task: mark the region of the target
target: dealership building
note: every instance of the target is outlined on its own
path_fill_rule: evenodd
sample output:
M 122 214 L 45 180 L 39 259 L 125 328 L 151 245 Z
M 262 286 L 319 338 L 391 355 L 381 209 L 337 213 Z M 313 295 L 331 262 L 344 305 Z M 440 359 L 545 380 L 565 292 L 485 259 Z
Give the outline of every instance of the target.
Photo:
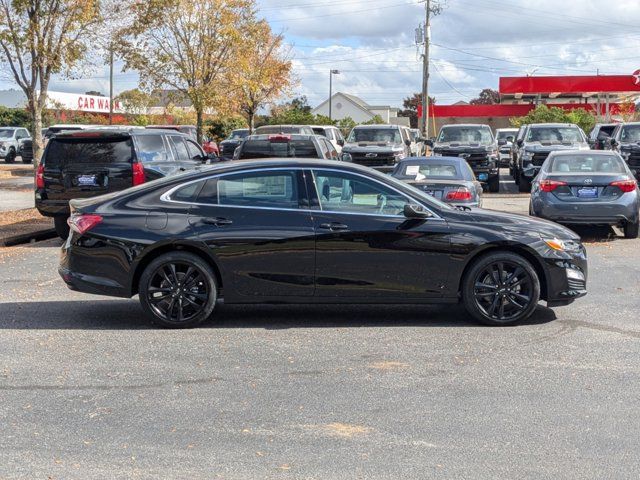
M 443 124 L 478 123 L 488 124 L 493 128 L 511 127 L 509 118 L 523 116 L 540 104 L 570 110 L 580 108 L 593 112 L 601 122 L 622 121 L 622 113 L 633 113 L 637 99 L 640 95 L 640 70 L 629 75 L 559 76 L 500 77 L 499 84 L 500 103 L 491 105 L 473 105 L 462 102 L 451 105 L 432 104 L 429 109 L 431 137 Z

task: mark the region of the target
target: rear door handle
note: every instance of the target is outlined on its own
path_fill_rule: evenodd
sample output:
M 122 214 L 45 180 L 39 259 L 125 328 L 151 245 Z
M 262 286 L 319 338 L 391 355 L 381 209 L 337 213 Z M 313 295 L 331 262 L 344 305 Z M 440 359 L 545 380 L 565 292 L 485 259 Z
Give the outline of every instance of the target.
M 336 222 L 332 222 L 330 223 L 324 223 L 319 225 L 319 228 L 322 229 L 333 231 L 339 231 L 348 230 L 348 226 L 347 225 Z
M 221 226 L 225 226 L 233 224 L 233 221 L 229 219 L 220 217 L 204 217 L 203 219 L 202 217 L 202 222 L 209 225 Z

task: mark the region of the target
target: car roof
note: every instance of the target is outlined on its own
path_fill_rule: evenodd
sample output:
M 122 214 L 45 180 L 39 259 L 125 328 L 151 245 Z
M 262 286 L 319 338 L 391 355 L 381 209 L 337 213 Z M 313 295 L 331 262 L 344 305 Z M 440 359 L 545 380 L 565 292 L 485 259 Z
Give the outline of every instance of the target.
M 425 163 L 436 162 L 459 163 L 467 161 L 460 157 L 438 156 L 423 156 L 421 157 L 407 157 L 398 162 L 399 164 L 406 163 L 413 163 L 420 162 Z
M 619 125 L 625 126 L 630 125 L 635 126 L 640 125 L 640 122 L 625 122 Z
M 489 125 L 485 124 L 464 123 L 463 123 L 459 123 L 461 124 L 450 124 L 444 125 L 440 128 L 455 127 L 485 127 L 490 128 Z
M 291 140 L 313 140 L 317 136 L 306 134 L 291 134 L 286 133 L 282 134 L 258 134 L 250 135 L 246 140 L 268 140 L 276 136 L 290 137 Z
M 559 126 L 567 127 L 565 126 L 577 127 L 577 125 L 573 123 L 536 123 L 532 124 L 528 124 L 529 127 L 561 127 Z
M 305 128 L 305 127 L 309 128 L 311 126 L 307 125 L 303 125 L 285 124 L 274 124 L 272 125 L 263 125 L 259 127 L 258 127 L 254 130 L 257 130 L 261 128 L 275 128 L 279 127 L 296 128 Z
M 365 128 L 372 129 L 383 129 L 398 128 L 402 128 L 398 125 L 386 124 L 377 124 L 375 125 L 358 125 L 353 128 L 356 129 Z
M 506 128 L 497 128 L 496 131 L 517 131 L 518 129 L 519 128 L 513 127 L 508 127 L 510 128 L 504 127 Z
M 169 133 L 173 135 L 183 136 L 185 138 L 192 138 L 188 135 L 174 130 L 148 129 L 150 130 L 134 128 L 91 128 L 93 129 L 72 130 L 59 132 L 54 136 L 57 138 L 91 138 L 121 136 L 142 136 L 157 135 L 163 133 Z
M 569 156 L 569 155 L 573 156 L 577 155 L 592 156 L 609 156 L 611 155 L 618 156 L 617 152 L 610 150 L 562 150 L 558 151 L 554 151 L 550 152 L 550 156 Z
M 308 125 L 309 127 L 314 128 L 337 128 L 336 126 L 330 125 Z
M 186 125 L 179 124 L 181 125 L 165 124 L 159 124 L 157 125 L 148 125 L 144 128 L 155 129 L 160 129 L 167 128 L 165 129 L 184 128 L 186 127 L 191 128 L 196 128 L 196 126 L 194 125 Z

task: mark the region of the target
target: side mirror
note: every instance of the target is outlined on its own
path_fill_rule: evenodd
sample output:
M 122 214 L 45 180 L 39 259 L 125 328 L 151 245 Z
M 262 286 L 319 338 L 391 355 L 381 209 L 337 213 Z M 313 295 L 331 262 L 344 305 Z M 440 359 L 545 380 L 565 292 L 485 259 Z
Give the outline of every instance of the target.
M 345 152 L 341 154 L 341 160 L 347 162 L 352 162 L 352 157 L 350 153 L 347 153 Z
M 405 204 L 404 206 L 403 213 L 406 218 L 413 219 L 424 219 L 428 218 L 432 216 L 432 214 L 422 206 L 415 204 Z
M 518 147 L 522 147 L 522 146 L 524 142 L 523 143 L 523 139 L 518 139 L 516 142 L 516 145 L 517 143 Z
M 498 145 L 501 146 L 502 146 L 507 144 L 507 140 L 505 139 L 502 139 L 498 140 Z
M 406 146 L 411 146 L 411 141 L 410 139 L 406 139 L 404 142 Z
M 337 142 L 338 145 L 343 146 L 344 146 L 345 142 L 344 139 L 338 139 Z

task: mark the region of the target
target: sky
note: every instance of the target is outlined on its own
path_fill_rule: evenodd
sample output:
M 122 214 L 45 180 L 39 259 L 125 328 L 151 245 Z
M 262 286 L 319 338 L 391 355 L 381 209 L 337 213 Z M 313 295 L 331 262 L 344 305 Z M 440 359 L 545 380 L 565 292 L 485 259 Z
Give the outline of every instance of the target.
M 484 88 L 497 89 L 499 76 L 548 75 L 630 74 L 640 67 L 640 2 L 636 0 L 536 0 L 442 0 L 442 13 L 432 18 L 429 92 L 440 105 L 471 100 Z M 342 73 L 334 76 L 334 90 L 356 95 L 373 105 L 401 106 L 402 100 L 421 89 L 422 65 L 414 34 L 416 27 L 424 21 L 424 3 L 415 0 L 257 0 L 260 15 L 268 20 L 274 31 L 284 35 L 297 82 L 294 93 L 306 96 L 313 107 L 329 96 L 329 70 L 337 69 Z M 51 84 L 50 90 L 83 93 L 93 89 L 108 94 L 108 68 L 98 67 L 88 75 L 72 80 L 56 78 Z M 136 72 L 120 72 L 121 65 L 116 63 L 115 92 L 137 87 Z M 0 89 L 15 87 L 6 77 L 0 80 Z

